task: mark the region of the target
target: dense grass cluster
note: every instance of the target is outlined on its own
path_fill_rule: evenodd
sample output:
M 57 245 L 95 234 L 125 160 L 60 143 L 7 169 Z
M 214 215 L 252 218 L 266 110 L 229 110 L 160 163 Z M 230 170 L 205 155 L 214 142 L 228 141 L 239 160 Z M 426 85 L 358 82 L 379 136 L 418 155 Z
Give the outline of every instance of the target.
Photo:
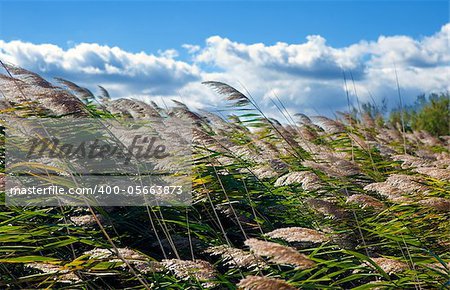
M 355 116 L 342 114 L 335 120 L 320 116 L 290 115 L 281 104 L 277 105 L 285 118 L 280 122 L 266 117 L 252 98 L 223 83 L 215 82 L 204 83 L 229 100 L 230 107 L 221 112 L 230 113 L 226 119 L 209 112 L 194 112 L 178 101 L 171 109 L 127 99 L 111 99 L 104 88 L 102 96 L 95 96 L 88 90 L 65 80 L 59 80 L 62 86 L 57 86 L 28 71 L 16 67 L 6 66 L 10 75 L 0 75 L 1 113 L 25 117 L 32 116 L 62 118 L 90 117 L 95 118 L 181 118 L 193 123 L 194 168 L 192 179 L 194 203 L 189 207 L 119 207 L 107 208 L 55 207 L 41 208 L 0 206 L 0 288 L 48 288 L 115 289 L 119 288 L 190 289 L 216 288 L 224 289 L 440 289 L 450 286 L 450 169 L 449 136 L 435 137 L 425 132 L 405 132 L 401 129 L 376 122 L 369 115 Z

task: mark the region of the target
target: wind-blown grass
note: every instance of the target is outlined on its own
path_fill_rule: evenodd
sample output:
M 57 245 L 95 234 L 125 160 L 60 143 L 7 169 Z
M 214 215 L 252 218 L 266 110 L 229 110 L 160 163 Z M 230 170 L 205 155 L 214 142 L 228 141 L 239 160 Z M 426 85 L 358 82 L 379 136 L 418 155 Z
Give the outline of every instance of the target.
M 192 179 L 194 203 L 189 207 L 125 207 L 105 208 L 51 207 L 45 208 L 0 206 L 0 288 L 71 288 L 91 289 L 110 288 L 199 289 L 208 288 L 233 289 L 239 286 L 245 289 L 434 289 L 449 287 L 450 237 L 450 167 L 449 138 L 437 138 L 423 132 L 407 133 L 389 125 L 380 125 L 364 115 L 365 123 L 346 114 L 339 121 L 323 117 L 288 116 L 288 125 L 267 118 L 252 98 L 223 83 L 207 82 L 234 105 L 234 115 L 226 120 L 211 113 L 192 112 L 185 104 L 177 103 L 169 110 L 134 100 L 112 99 L 103 87 L 101 98 L 67 80 L 59 80 L 66 88 L 55 86 L 37 75 L 19 68 L 7 66 L 10 75 L 0 75 L 1 109 L 3 114 L 25 117 L 30 116 L 61 118 L 91 117 L 96 118 L 135 118 L 176 116 L 193 123 L 194 166 Z M 2 154 L 4 155 L 4 134 L 2 134 Z

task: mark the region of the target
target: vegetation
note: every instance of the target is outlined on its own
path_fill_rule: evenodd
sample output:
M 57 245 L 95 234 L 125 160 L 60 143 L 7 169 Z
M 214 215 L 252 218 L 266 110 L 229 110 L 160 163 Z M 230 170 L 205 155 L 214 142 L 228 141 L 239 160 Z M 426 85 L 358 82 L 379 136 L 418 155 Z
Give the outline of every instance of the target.
M 424 95 L 418 96 L 414 105 L 407 107 L 402 110 L 398 109 L 390 113 L 389 121 L 393 124 L 401 124 L 401 119 L 403 114 L 405 126 L 409 131 L 418 131 L 423 130 L 428 132 L 435 136 L 445 136 L 450 134 L 450 93 L 444 93 L 442 94 L 431 94 L 428 98 Z
M 63 87 L 57 87 L 35 74 L 17 67 L 6 66 L 11 75 L 0 75 L 0 89 L 4 97 L 1 103 L 2 113 L 16 116 L 117 118 L 177 117 L 193 123 L 193 204 L 188 207 L 0 207 L 0 288 L 138 289 L 236 289 L 442 289 L 448 288 L 450 284 L 450 157 L 448 136 L 439 139 L 435 135 L 446 135 L 439 121 L 432 125 L 420 122 L 441 113 L 439 108 L 448 106 L 443 97 L 431 97 L 417 115 L 416 121 L 406 118 L 410 130 L 404 133 L 396 127 L 376 122 L 375 115 L 364 114 L 360 120 L 343 113 L 339 120 L 301 115 L 291 115 L 279 104 L 280 112 L 287 118 L 281 122 L 267 118 L 252 99 L 226 84 L 215 82 L 204 83 L 229 101 L 231 117 L 224 119 L 211 113 L 192 112 L 183 104 L 177 102 L 172 108 L 167 109 L 134 100 L 110 99 L 105 89 L 100 97 L 70 82 L 59 80 Z M 430 129 L 431 134 L 419 129 Z

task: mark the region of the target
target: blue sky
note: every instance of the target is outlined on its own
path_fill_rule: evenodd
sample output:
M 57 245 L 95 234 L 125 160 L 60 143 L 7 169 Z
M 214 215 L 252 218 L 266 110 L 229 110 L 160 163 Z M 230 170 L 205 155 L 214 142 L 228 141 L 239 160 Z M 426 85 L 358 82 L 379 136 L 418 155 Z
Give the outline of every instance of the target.
M 163 1 L 2 1 L 1 26 L 0 32 L 3 40 L 11 40 L 18 39 L 35 43 L 52 43 L 64 47 L 71 43 L 92 42 L 120 47 L 129 51 L 137 52 L 142 50 L 151 52 L 160 49 L 178 48 L 185 43 L 197 44 L 201 45 L 208 36 L 217 35 L 246 43 L 262 42 L 266 44 L 272 44 L 279 41 L 293 43 L 303 40 L 307 35 L 318 34 L 326 38 L 329 44 L 338 47 L 345 46 L 363 39 L 374 40 L 380 35 L 407 35 L 415 38 L 433 33 L 449 20 L 449 8 L 448 1 Z
M 89 86 L 100 84 L 110 88 L 117 97 L 170 98 L 195 94 L 196 98 L 188 98 L 193 106 L 203 107 L 207 99 L 213 106 L 217 101 L 214 96 L 203 91 L 197 84 L 204 80 L 213 78 L 229 82 L 233 85 L 242 84 L 249 88 L 270 111 L 270 93 L 276 92 L 289 108 L 306 112 L 341 109 L 346 103 L 342 90 L 342 71 L 352 72 L 356 78 L 356 86 L 363 101 L 371 94 L 378 100 L 391 97 L 392 65 L 397 64 L 404 91 L 412 100 L 415 94 L 448 88 L 448 43 L 449 1 L 195 1 L 8 1 L 0 0 L 0 57 L 43 74 L 48 77 L 62 76 Z

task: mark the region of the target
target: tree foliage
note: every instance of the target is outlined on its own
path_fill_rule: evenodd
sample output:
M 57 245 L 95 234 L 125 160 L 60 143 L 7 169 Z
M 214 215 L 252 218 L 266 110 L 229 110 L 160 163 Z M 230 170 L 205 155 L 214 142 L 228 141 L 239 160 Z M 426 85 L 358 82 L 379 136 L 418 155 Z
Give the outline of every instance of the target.
M 390 123 L 395 124 L 401 124 L 402 113 L 406 130 L 416 130 L 418 131 L 423 130 L 428 132 L 435 136 L 439 136 L 448 135 L 450 132 L 450 94 L 448 93 L 437 94 L 433 93 L 428 96 L 422 95 L 418 96 L 414 105 L 403 108 L 403 110 L 399 109 L 396 109 L 391 112 L 389 118 Z

